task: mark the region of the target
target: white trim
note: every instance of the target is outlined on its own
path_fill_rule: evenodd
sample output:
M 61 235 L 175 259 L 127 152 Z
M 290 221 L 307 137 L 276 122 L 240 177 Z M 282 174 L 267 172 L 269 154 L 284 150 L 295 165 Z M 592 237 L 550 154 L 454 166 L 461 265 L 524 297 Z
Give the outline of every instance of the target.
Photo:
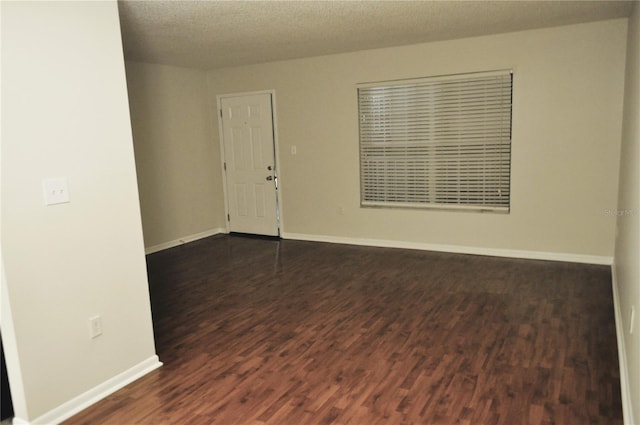
M 19 355 L 14 325 L 10 296 L 4 266 L 2 250 L 0 246 L 0 316 L 0 320 L 2 324 L 2 342 L 4 350 L 4 357 L 12 400 L 14 415 L 19 418 L 28 416 L 28 410 L 22 373 L 21 360 Z
M 157 355 L 153 356 L 125 371 L 109 379 L 103 383 L 76 397 L 51 410 L 43 415 L 33 420 L 31 424 L 57 424 L 67 419 L 129 384 L 154 370 L 162 366 Z
M 229 233 L 230 229 L 228 201 L 227 184 L 225 165 L 226 160 L 224 146 L 224 134 L 222 112 L 222 107 L 221 103 L 223 95 L 216 95 L 216 114 L 218 122 L 218 142 L 220 153 L 220 166 L 223 190 L 224 204 L 225 233 Z
M 190 242 L 219 234 L 223 234 L 228 233 L 227 229 L 221 228 L 215 228 L 206 231 L 186 236 L 179 239 L 174 240 L 152 246 L 149 247 L 145 247 L 145 254 L 150 254 L 177 246 L 185 244 Z
M 280 236 L 284 239 L 290 239 L 345 244 L 380 247 L 411 249 L 444 252 L 514 258 L 557 261 L 592 264 L 607 265 L 612 265 L 613 258 L 606 256 L 597 256 L 577 254 L 501 249 L 425 243 L 394 240 L 369 239 L 361 238 L 352 238 L 335 236 L 303 234 L 296 233 L 282 232 Z
M 425 77 L 402 79 L 377 81 L 360 83 L 356 84 L 356 88 L 364 88 L 377 87 L 382 85 L 387 86 L 392 86 L 421 83 L 424 82 L 447 81 L 463 78 L 468 78 L 476 76 L 483 77 L 502 76 L 506 74 L 512 74 L 514 73 L 513 69 L 502 69 L 498 70 L 464 72 L 449 74 L 443 74 Z
M 265 90 L 261 90 L 245 92 L 238 92 L 224 93 L 216 95 L 217 98 L 222 98 L 239 97 L 250 96 L 266 94 L 271 94 L 275 93 L 275 89 L 269 89 Z
M 628 372 L 626 352 L 624 322 L 622 319 L 622 314 L 619 296 L 615 261 L 611 267 L 613 297 L 618 354 L 620 374 L 621 399 L 623 415 L 623 423 L 633 425 L 633 406 L 631 402 L 631 396 L 628 378 Z
M 283 226 L 283 210 L 280 205 L 283 205 L 282 176 L 280 173 L 281 167 L 279 142 L 278 131 L 278 123 L 276 101 L 276 93 L 274 89 L 267 91 L 271 94 L 272 110 L 273 133 L 275 165 L 274 167 L 277 180 L 276 202 L 278 222 L 278 228 L 279 236 L 282 232 Z
M 11 424 L 14 425 L 29 425 L 29 422 L 17 417 L 15 417 L 11 419 Z

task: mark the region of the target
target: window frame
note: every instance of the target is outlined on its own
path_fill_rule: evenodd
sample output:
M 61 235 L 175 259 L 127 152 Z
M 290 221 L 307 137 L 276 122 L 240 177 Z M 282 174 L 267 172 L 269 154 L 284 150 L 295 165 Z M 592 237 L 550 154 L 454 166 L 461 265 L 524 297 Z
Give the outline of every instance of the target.
M 385 81 L 357 84 L 356 91 L 358 104 L 360 179 L 360 206 L 366 208 L 406 208 L 452 210 L 509 213 L 511 208 L 511 167 L 513 111 L 513 69 L 445 75 L 411 79 Z M 462 99 L 454 105 L 484 105 L 481 122 L 472 118 L 483 127 L 489 127 L 499 119 L 497 126 L 500 135 L 493 138 L 484 136 L 487 142 L 470 142 L 464 140 L 464 127 L 469 126 L 467 113 L 463 118 L 447 116 L 450 120 L 460 120 L 463 135 L 461 139 L 434 140 L 441 136 L 423 136 L 424 125 L 421 121 L 435 122 L 437 114 L 453 105 L 449 99 L 441 102 L 437 98 L 451 98 L 442 87 L 455 87 L 462 86 L 461 96 L 470 93 L 475 97 Z M 386 90 L 411 93 L 404 98 L 404 107 L 408 117 L 414 112 L 405 125 L 406 142 L 401 144 L 403 126 L 398 120 L 398 111 L 404 108 L 397 105 L 403 101 L 402 96 L 385 98 L 391 109 L 396 108 L 392 129 L 383 135 L 371 132 L 377 117 L 371 110 L 371 105 L 363 108 L 363 104 L 372 99 L 363 100 L 363 96 L 372 96 L 375 91 L 382 93 Z M 398 176 L 411 175 L 411 167 L 385 173 L 389 164 L 393 164 L 393 154 L 403 158 L 398 163 L 413 163 L 419 173 L 425 168 L 425 178 L 421 180 L 415 176 L 399 183 Z M 485 81 L 490 85 L 492 80 L 503 79 L 496 91 L 482 98 L 478 97 L 473 85 Z M 379 186 L 390 185 L 391 189 L 377 201 L 368 197 L 366 183 Z M 388 140 L 382 143 L 391 154 L 384 153 L 376 156 L 366 151 L 377 143 L 364 138 Z M 406 189 L 410 203 L 392 188 L 404 185 L 408 187 L 414 185 L 413 189 Z M 366 167 L 367 157 L 369 164 L 379 158 L 385 171 L 381 172 L 374 166 Z M 456 145 L 461 153 L 457 162 L 450 160 Z M 500 112 L 491 112 L 491 104 L 496 98 L 500 108 Z M 458 187 L 458 196 L 454 200 L 449 198 L 454 187 Z M 379 174 L 383 176 L 379 184 L 370 182 Z M 379 122 L 377 126 L 391 128 L 389 122 Z M 379 116 L 386 118 L 394 112 L 380 112 Z M 479 170 L 484 170 L 484 179 L 478 180 Z M 486 151 L 478 155 L 476 147 L 481 147 Z M 454 176 L 456 170 L 452 171 L 451 164 L 456 165 L 458 177 Z M 481 186 L 490 186 L 492 190 L 476 189 Z M 419 131 L 409 127 L 417 122 Z M 421 104 L 423 98 L 434 98 Z M 414 161 L 411 152 L 418 152 Z M 449 167 L 437 168 L 448 162 Z M 404 155 L 395 151 L 404 149 Z M 385 178 L 396 179 L 389 183 Z M 426 199 L 416 201 L 421 195 Z M 383 109 L 383 101 L 378 108 Z M 400 200 L 392 200 L 395 195 Z

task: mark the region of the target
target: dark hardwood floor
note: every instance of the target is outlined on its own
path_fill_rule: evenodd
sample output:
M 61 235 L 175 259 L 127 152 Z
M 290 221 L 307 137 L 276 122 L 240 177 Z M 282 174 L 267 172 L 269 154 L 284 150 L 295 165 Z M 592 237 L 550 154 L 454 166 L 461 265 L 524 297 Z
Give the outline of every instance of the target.
M 409 424 L 621 424 L 622 420 L 610 267 L 281 240 L 277 241 L 220 235 L 151 255 L 147 257 L 157 350 L 164 366 L 68 420 L 67 424 Z

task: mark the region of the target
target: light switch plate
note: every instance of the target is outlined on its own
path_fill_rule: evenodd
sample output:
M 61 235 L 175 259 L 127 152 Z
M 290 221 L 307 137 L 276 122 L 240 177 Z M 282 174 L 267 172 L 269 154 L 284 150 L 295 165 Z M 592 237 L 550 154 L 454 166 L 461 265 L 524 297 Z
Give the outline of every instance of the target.
M 101 335 L 102 335 L 103 332 L 102 319 L 100 315 L 89 318 L 90 338 L 93 339 Z
M 44 201 L 45 205 L 51 205 L 70 202 L 69 197 L 67 178 L 47 178 L 42 181 Z

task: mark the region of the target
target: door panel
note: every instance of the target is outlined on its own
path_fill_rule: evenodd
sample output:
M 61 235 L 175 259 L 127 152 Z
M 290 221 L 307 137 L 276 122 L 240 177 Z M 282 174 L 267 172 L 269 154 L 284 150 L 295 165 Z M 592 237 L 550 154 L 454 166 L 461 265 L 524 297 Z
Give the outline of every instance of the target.
M 266 193 L 265 195 L 266 189 L 265 184 L 258 184 L 254 186 L 254 194 L 256 202 L 256 210 L 255 212 L 256 216 L 262 218 L 266 216 Z
M 270 93 L 259 95 L 235 96 L 221 98 L 224 154 L 226 167 L 227 193 L 230 231 L 275 236 L 279 234 L 277 215 L 277 196 L 274 175 L 275 166 L 273 124 Z

